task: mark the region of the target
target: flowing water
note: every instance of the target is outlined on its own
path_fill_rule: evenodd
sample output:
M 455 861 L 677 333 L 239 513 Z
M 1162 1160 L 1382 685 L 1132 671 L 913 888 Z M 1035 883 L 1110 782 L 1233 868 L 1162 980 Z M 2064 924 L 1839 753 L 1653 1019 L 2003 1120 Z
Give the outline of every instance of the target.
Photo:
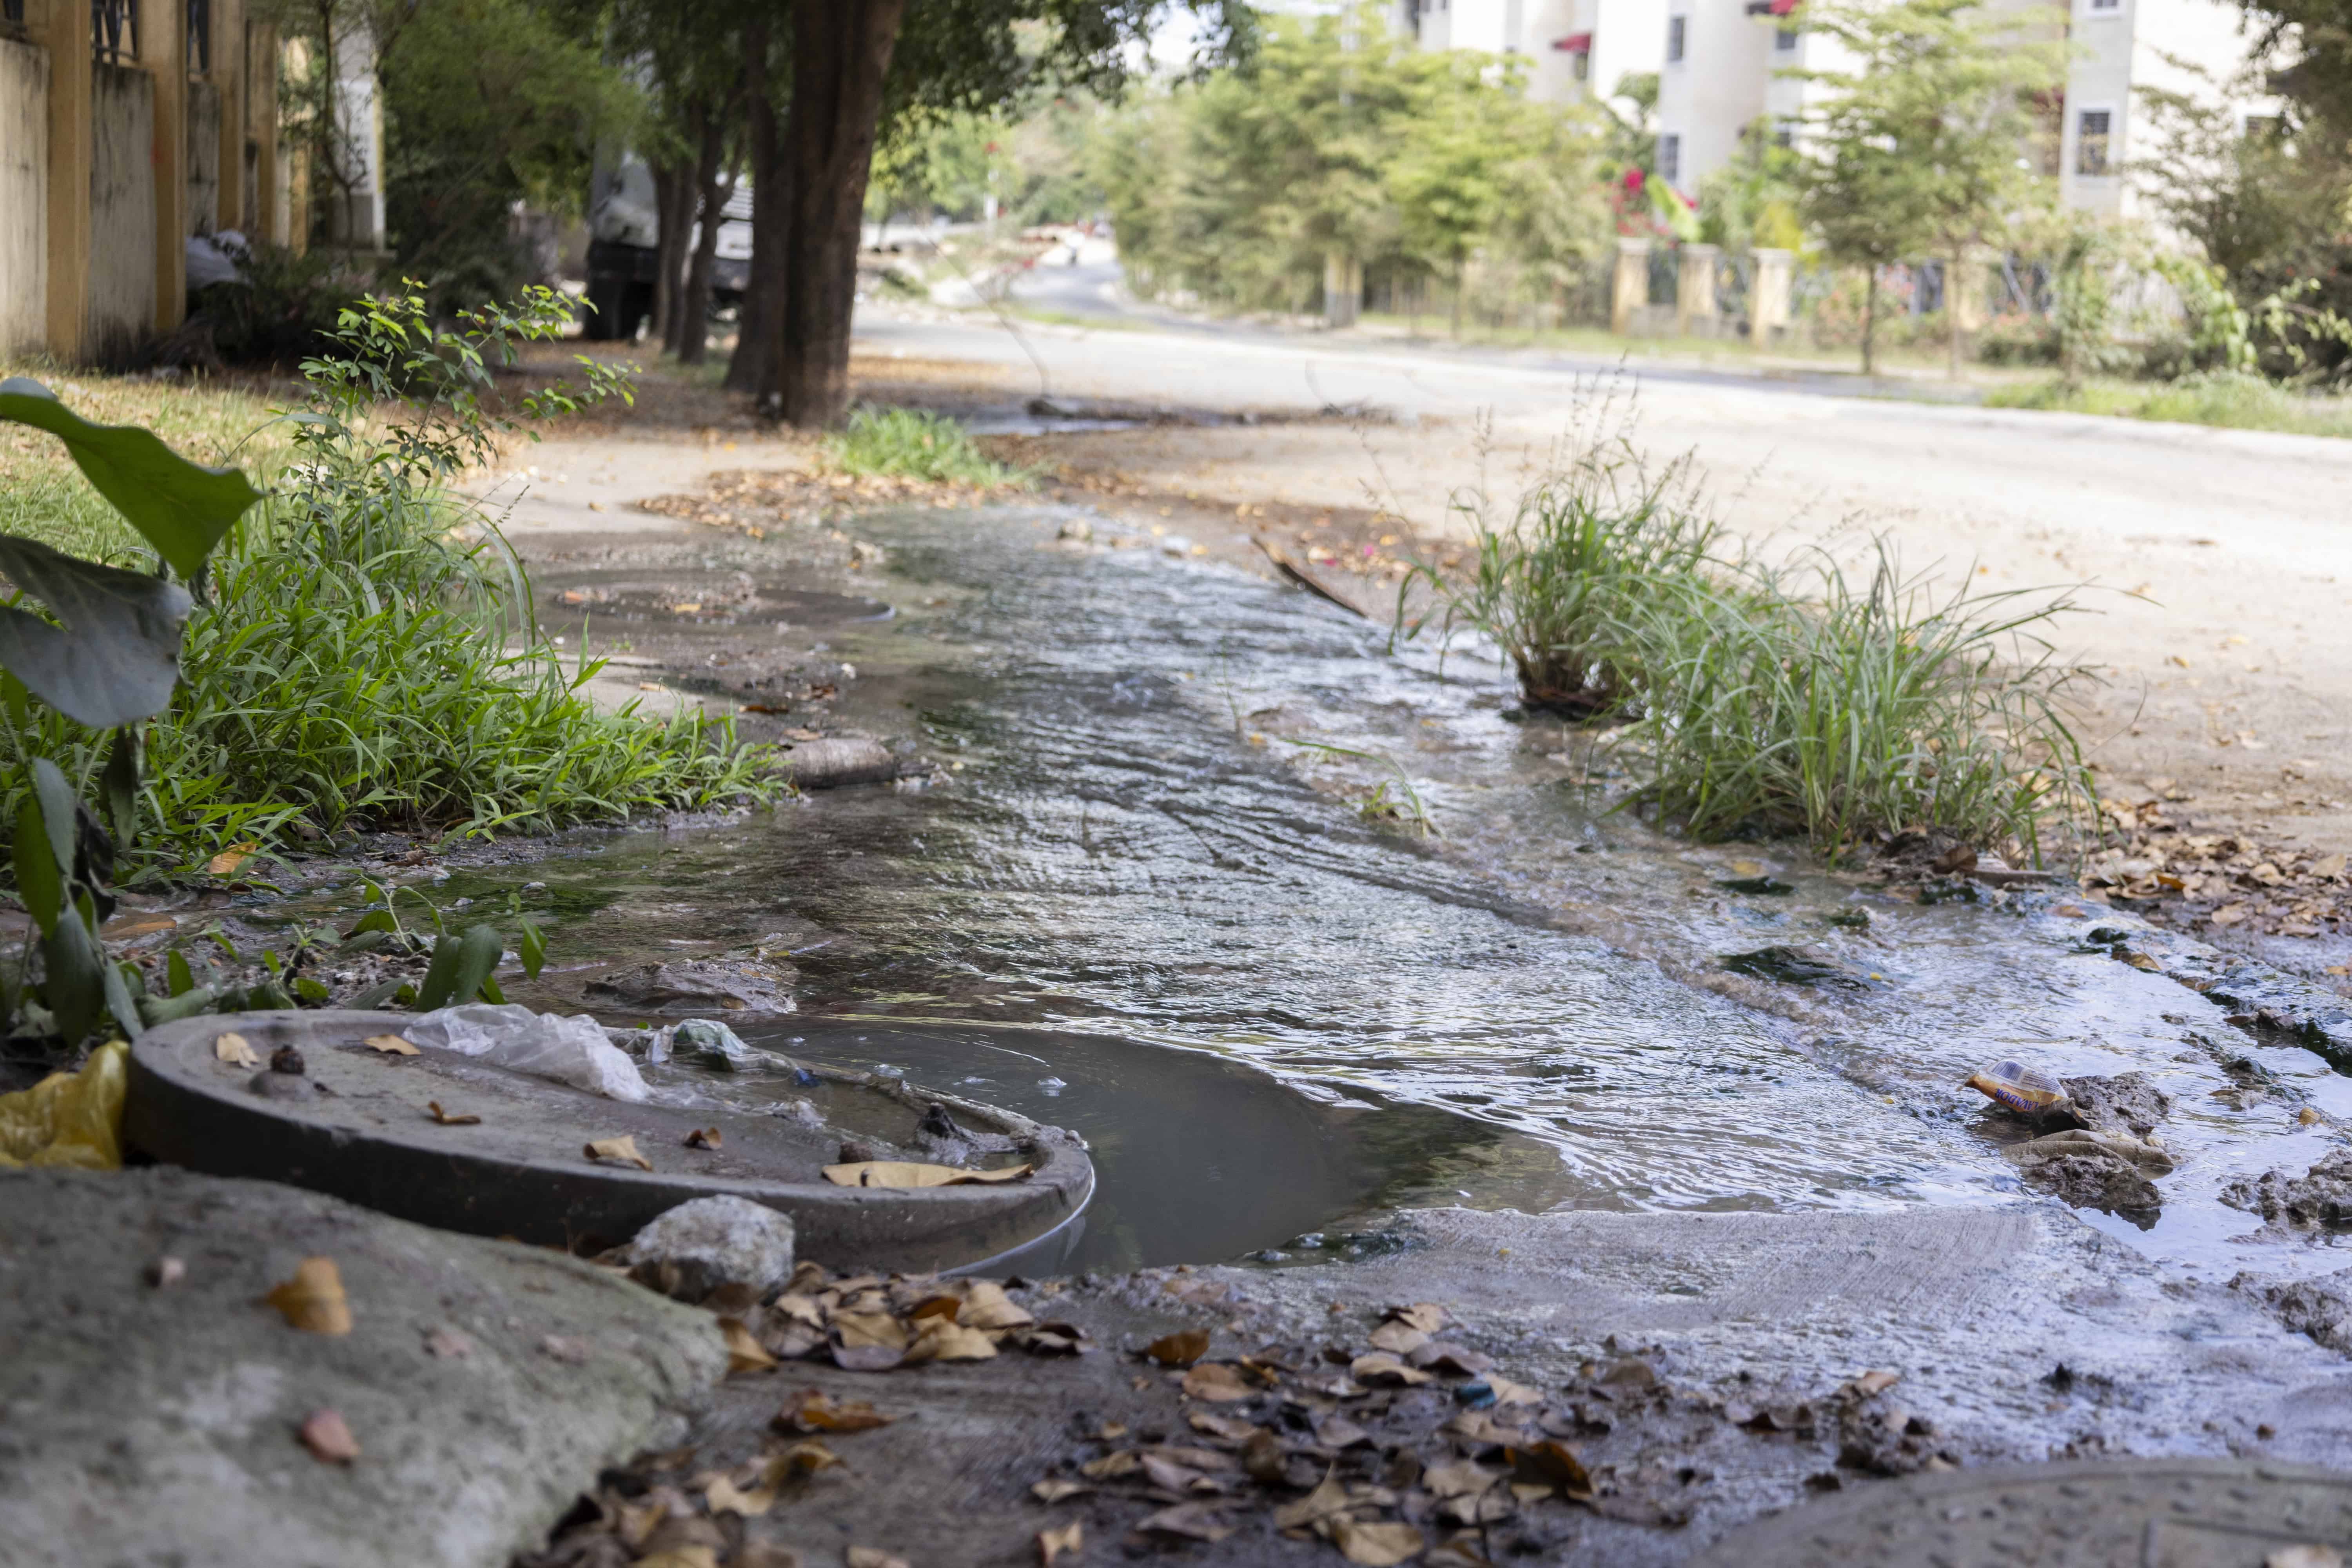
M 1082 1226 L 1043 1248 L 1039 1266 L 1093 1267 L 1379 1247 L 1379 1213 L 1400 1203 L 1717 1211 L 2025 1202 L 1998 1143 L 2021 1135 L 1958 1083 L 1979 1064 L 2015 1054 L 2066 1075 L 2145 1070 L 2175 1100 L 2163 1137 L 2181 1160 L 2158 1216 L 2084 1215 L 2144 1251 L 2204 1269 L 2305 1273 L 2340 1266 L 2332 1244 L 2249 1240 L 2258 1221 L 2215 1200 L 2227 1179 L 2313 1163 L 2334 1139 L 2294 1120 L 2303 1104 L 2352 1115 L 2352 1086 L 2309 1052 L 2242 1035 L 2199 995 L 2081 942 L 2104 911 L 2041 894 L 1925 905 L 1869 878 L 1826 873 L 1784 845 L 1689 845 L 1619 813 L 1589 738 L 1512 714 L 1492 663 L 1389 646 L 1382 631 L 1298 592 L 1211 563 L 1055 541 L 1064 510 L 1045 508 L 869 515 L 858 530 L 889 547 L 889 570 L 856 583 L 898 613 L 827 627 L 825 654 L 854 665 L 845 714 L 947 761 L 936 787 L 838 791 L 718 828 L 622 836 L 523 869 L 466 872 L 441 891 L 488 899 L 541 880 L 555 952 L 572 963 L 765 947 L 800 965 L 800 1012 L 746 1036 L 793 1056 L 890 1070 L 1077 1129 L 1094 1145 L 1103 1192 Z M 1843 964 L 1852 986 L 1803 986 L 1731 973 L 1724 957 L 1803 944 Z M 1390 800 L 1423 802 L 1437 835 L 1359 814 L 1385 780 Z M 748 620 L 672 629 L 709 644 L 811 633 Z M 755 1072 L 724 1091 L 756 1100 L 769 1083 Z

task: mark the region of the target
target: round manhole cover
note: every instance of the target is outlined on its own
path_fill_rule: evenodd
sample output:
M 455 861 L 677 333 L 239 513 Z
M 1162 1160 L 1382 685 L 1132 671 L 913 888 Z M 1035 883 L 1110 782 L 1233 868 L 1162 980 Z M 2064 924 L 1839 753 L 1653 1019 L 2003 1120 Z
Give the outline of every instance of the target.
M 1847 1495 L 1805 1504 L 1734 1532 L 1695 1560 L 1694 1568 L 1814 1568 L 1828 1563 L 1979 1568 L 2319 1568 L 2352 1557 L 2352 1476 L 2319 1468 L 2238 1459 L 2084 1461 L 1938 1474 L 1867 1485 Z

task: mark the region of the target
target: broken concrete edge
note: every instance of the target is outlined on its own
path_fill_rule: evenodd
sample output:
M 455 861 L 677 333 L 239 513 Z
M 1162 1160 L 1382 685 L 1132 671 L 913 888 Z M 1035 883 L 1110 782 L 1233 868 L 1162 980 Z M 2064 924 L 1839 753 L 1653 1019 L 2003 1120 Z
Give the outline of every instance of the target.
M 514 1552 L 541 1538 L 604 1467 L 677 1438 L 727 1371 L 730 1359 L 713 1315 L 671 1302 L 614 1272 L 548 1249 L 432 1230 L 297 1188 L 149 1166 L 112 1173 L 33 1171 L 0 1173 L 0 1455 L 1 1556 L 21 1567 L 270 1562 L 320 1568 L 502 1568 Z M 342 1331 L 306 1331 L 270 1295 L 310 1259 L 326 1259 Z M 327 1415 L 340 1444 L 314 1441 Z
M 2352 1072 L 2352 1005 L 2342 995 L 2287 973 L 2257 958 L 2226 952 L 2195 938 L 2107 906 L 2079 939 L 2091 945 L 2107 948 L 2114 959 L 2165 976 L 2231 1012 L 2230 1023 L 2270 1026 L 2295 1037 L 2340 1071 Z

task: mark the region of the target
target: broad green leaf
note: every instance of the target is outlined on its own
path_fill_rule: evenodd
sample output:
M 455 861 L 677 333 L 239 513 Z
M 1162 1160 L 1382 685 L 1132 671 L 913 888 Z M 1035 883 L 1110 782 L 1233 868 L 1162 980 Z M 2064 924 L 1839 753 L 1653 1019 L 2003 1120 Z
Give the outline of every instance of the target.
M 177 680 L 182 631 L 192 604 L 186 590 L 158 577 L 79 560 L 26 539 L 0 534 L 0 572 L 23 591 L 43 601 L 64 626 L 56 626 L 24 609 L 0 607 L 0 662 L 38 696 L 78 722 L 100 729 L 114 728 L 152 716 L 167 707 Z
M 33 800 L 39 809 L 40 822 L 60 878 L 71 875 L 76 863 L 76 833 L 79 801 L 74 791 L 56 764 L 47 758 L 36 758 L 32 764 Z
M 63 908 L 64 879 L 42 824 L 40 809 L 29 797 L 20 807 L 15 826 L 13 858 L 20 900 L 45 934 L 54 927 Z
M 201 574 L 207 556 L 239 516 L 261 498 L 238 469 L 205 468 L 176 455 L 150 429 L 94 425 L 70 411 L 46 386 L 26 377 L 0 379 L 0 418 L 33 426 L 61 438 L 83 474 L 183 578 L 193 581 Z
M 100 797 L 106 815 L 106 824 L 120 851 L 127 852 L 136 835 L 140 776 L 139 739 L 136 730 L 127 725 L 117 731 L 100 781 Z
M 346 934 L 346 941 L 371 932 L 394 932 L 398 931 L 397 922 L 388 910 L 378 909 L 367 912 L 359 919 Z
M 184 953 L 176 948 L 168 954 L 166 965 L 166 976 L 169 994 L 172 997 L 176 998 L 186 994 L 195 988 L 193 974 Z
M 58 918 L 42 943 L 46 963 L 44 993 L 62 1039 L 76 1045 L 86 1037 L 106 1010 L 105 963 L 94 932 L 95 914 L 85 895 Z
M 487 924 L 477 924 L 455 939 L 445 935 L 436 941 L 433 958 L 418 993 L 417 1006 L 424 1011 L 473 1000 L 478 994 L 495 988 L 491 976 L 504 947 L 499 932 Z
M 121 966 L 114 964 L 103 964 L 103 994 L 107 1014 L 110 1015 L 127 1039 L 135 1040 L 144 1032 L 142 1018 Z
M 543 933 L 534 921 L 527 918 L 522 921 L 518 948 L 519 957 L 527 977 L 536 979 L 541 971 L 546 952 L 546 944 Z

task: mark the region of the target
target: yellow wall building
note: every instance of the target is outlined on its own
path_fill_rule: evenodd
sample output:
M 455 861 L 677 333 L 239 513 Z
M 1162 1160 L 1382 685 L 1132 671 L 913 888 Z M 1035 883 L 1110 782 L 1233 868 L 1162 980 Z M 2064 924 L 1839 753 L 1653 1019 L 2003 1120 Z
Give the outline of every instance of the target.
M 176 328 L 184 314 L 186 241 L 194 235 L 234 228 L 255 243 L 298 244 L 301 236 L 278 133 L 278 44 L 271 27 L 247 20 L 245 0 L 0 0 L 0 355 L 44 353 L 68 363 L 121 359 L 153 334 Z

